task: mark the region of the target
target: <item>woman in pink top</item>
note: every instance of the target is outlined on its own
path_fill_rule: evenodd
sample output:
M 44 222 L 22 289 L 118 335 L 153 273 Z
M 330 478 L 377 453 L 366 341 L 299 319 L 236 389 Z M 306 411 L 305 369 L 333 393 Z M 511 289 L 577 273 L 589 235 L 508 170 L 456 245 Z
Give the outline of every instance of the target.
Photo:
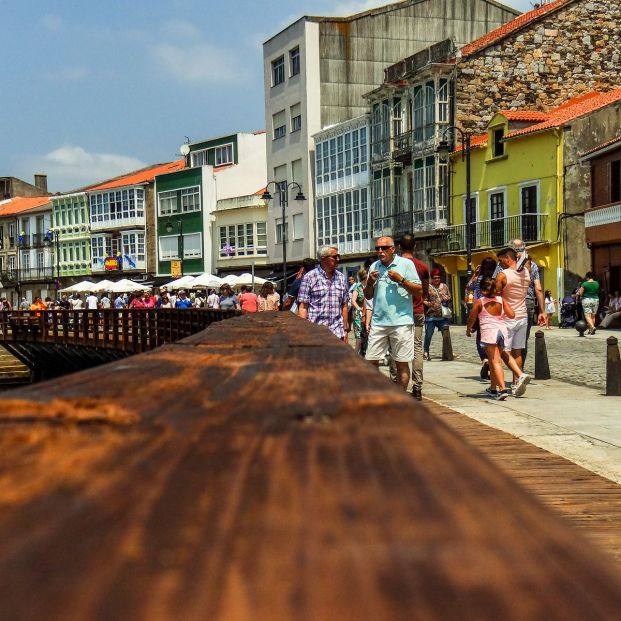
M 494 279 L 487 277 L 482 280 L 480 286 L 482 297 L 475 302 L 469 317 L 467 325 L 466 335 L 470 337 L 475 321 L 479 318 L 481 344 L 485 349 L 490 369 L 491 388 L 488 393 L 496 400 L 505 400 L 508 395 L 505 386 L 501 355 L 507 338 L 507 329 L 504 320 L 515 318 L 515 312 L 509 303 L 502 297 L 496 294 Z

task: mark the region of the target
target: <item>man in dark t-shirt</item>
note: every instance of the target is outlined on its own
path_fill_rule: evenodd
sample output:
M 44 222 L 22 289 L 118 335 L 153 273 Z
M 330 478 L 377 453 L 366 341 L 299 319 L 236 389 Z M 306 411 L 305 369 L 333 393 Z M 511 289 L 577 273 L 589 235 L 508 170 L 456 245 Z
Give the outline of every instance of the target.
M 404 234 L 399 241 L 400 254 L 402 258 L 410 259 L 414 264 L 422 284 L 423 289 L 422 296 L 413 296 L 414 328 L 414 358 L 412 364 L 412 373 L 413 385 L 412 394 L 416 400 L 422 400 L 423 368 L 423 329 L 425 322 L 425 312 L 423 300 L 428 294 L 429 284 L 429 270 L 426 264 L 415 257 L 413 253 L 416 247 L 414 236 L 410 234 Z

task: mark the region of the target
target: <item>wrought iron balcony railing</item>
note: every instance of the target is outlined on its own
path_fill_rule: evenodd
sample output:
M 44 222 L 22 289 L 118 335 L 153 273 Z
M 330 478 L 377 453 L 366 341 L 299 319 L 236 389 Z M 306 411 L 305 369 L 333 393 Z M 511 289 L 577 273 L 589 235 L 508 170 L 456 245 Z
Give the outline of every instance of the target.
M 50 267 L 37 267 L 33 268 L 26 268 L 15 270 L 17 278 L 20 282 L 37 281 L 51 281 L 54 276 L 54 268 Z
M 548 214 L 538 213 L 524 214 L 498 219 L 472 222 L 470 232 L 471 246 L 472 250 L 485 249 L 499 249 L 506 246 L 512 239 L 521 239 L 526 242 L 542 241 L 546 239 L 545 231 Z M 462 252 L 466 250 L 467 230 L 465 223 L 448 227 L 444 231 L 447 251 Z

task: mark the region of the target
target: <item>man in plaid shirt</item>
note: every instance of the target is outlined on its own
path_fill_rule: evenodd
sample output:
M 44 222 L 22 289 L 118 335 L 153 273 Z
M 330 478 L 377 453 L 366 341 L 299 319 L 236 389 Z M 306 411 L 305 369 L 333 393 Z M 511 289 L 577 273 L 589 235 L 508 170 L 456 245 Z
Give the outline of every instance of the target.
M 327 326 L 335 335 L 346 342 L 347 338 L 346 334 L 349 330 L 348 319 L 348 303 L 349 299 L 348 286 L 344 276 L 337 268 L 340 257 L 337 247 L 325 246 L 318 252 L 319 266 L 304 275 L 298 294 L 298 313 L 300 317 L 305 318 L 314 323 Z

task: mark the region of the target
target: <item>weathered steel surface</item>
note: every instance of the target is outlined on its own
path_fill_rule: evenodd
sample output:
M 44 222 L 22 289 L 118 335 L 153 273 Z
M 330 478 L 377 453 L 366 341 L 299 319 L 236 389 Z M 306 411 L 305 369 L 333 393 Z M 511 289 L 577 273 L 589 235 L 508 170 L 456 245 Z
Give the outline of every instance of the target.
M 93 370 L 5 394 L 0 402 L 3 417 L 0 438 L 0 619 L 263 620 L 504 619 L 613 619 L 621 614 L 621 584 L 614 568 L 574 531 L 549 512 L 424 407 L 408 397 L 326 331 L 286 313 L 266 313 L 223 321 L 191 339 Z

